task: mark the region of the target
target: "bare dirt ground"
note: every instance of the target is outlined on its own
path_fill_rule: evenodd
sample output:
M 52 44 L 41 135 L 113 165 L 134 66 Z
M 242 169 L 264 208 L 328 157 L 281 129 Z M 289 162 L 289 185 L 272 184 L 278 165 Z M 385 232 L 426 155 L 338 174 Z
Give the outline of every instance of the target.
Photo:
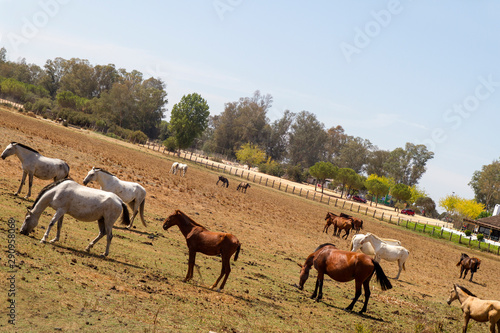
M 53 211 L 49 209 L 42 217 L 34 235 L 28 237 L 16 234 L 19 272 L 16 276 L 18 324 L 25 331 L 61 331 L 166 332 L 312 332 L 352 332 L 356 331 L 377 332 L 457 332 L 461 326 L 461 314 L 456 302 L 450 308 L 445 302 L 452 283 L 461 283 L 482 298 L 500 299 L 500 264 L 497 256 L 430 238 L 363 216 L 366 231 L 383 237 L 399 239 L 410 252 L 410 257 L 399 281 L 391 280 L 394 288 L 385 292 L 372 280 L 372 293 L 366 317 L 342 311 L 353 295 L 354 283 L 325 282 L 323 302 L 316 303 L 309 299 L 316 275 L 313 270 L 303 292 L 292 286 L 298 282 L 298 266 L 320 243 L 331 242 L 341 249 L 348 249 L 350 241 L 322 233 L 326 206 L 254 184 L 246 194 L 235 191 L 239 180 L 229 177 L 230 186 L 227 190 L 215 185 L 218 174 L 191 163 L 185 178 L 168 173 L 174 158 L 86 131 L 71 129 L 43 120 L 0 109 L 0 146 L 2 150 L 13 140 L 37 149 L 44 156 L 61 158 L 70 164 L 70 176 L 80 184 L 92 166 L 105 168 L 121 179 L 140 183 L 147 189 L 146 211 L 147 229 L 136 220 L 132 231 L 115 228 L 109 259 L 102 259 L 94 255 L 102 252 L 106 241 L 99 242 L 90 255 L 83 252 L 87 242 L 97 234 L 97 225 L 65 218 L 60 245 L 38 244 Z M 220 270 L 220 259 L 198 255 L 201 274 L 195 273 L 194 282 L 182 283 L 187 267 L 187 252 L 184 240 L 178 229 L 162 231 L 162 220 L 176 209 L 180 209 L 211 230 L 234 233 L 243 245 L 239 260 L 232 263 L 233 270 L 223 293 L 208 290 Z M 7 253 L 6 222 L 11 216 L 22 224 L 25 207 L 31 205 L 38 192 L 50 182 L 35 179 L 32 198 L 25 200 L 26 186 L 19 197 L 14 197 L 21 175 L 20 161 L 13 156 L 0 162 L 0 229 L 5 238 L 0 243 L 2 254 Z M 459 270 L 456 264 L 462 251 L 481 259 L 482 263 L 472 282 L 458 279 Z M 397 264 L 383 261 L 382 266 L 389 278 L 397 275 Z M 6 305 L 8 284 L 2 276 L 0 292 Z M 470 332 L 487 331 L 487 324 L 474 324 Z M 7 261 L 1 255 L 2 275 L 8 276 Z M 2 314 L 0 329 L 10 328 Z

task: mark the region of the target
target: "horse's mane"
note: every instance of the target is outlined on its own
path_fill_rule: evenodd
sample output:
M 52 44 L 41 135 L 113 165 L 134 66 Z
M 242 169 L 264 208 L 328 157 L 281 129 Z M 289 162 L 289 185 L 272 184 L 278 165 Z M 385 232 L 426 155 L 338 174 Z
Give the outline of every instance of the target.
M 463 291 L 470 296 L 477 297 L 476 295 L 471 292 L 466 288 L 460 285 L 456 284 L 456 287 L 460 288 Z
M 322 248 L 326 246 L 330 246 L 337 247 L 334 244 L 330 243 L 325 243 L 320 245 L 313 251 L 315 252 Z
M 69 180 L 73 181 L 72 179 L 66 178 L 65 178 L 52 183 L 44 187 L 40 192 L 34 202 L 31 208 L 32 209 L 33 209 L 42 196 L 48 191 L 53 188 L 57 186 L 63 182 Z
M 20 143 L 15 142 L 11 142 L 12 145 L 17 145 L 21 147 L 31 151 L 35 153 L 40 154 L 39 152 L 32 148 Z
M 196 222 L 191 218 L 181 211 L 180 210 L 176 210 L 176 212 L 180 214 L 183 218 L 187 220 L 191 223 L 195 225 L 203 228 L 206 229 L 205 227 Z
M 95 171 L 100 171 L 109 175 L 114 176 L 115 176 L 115 175 L 106 170 L 102 168 L 94 168 Z

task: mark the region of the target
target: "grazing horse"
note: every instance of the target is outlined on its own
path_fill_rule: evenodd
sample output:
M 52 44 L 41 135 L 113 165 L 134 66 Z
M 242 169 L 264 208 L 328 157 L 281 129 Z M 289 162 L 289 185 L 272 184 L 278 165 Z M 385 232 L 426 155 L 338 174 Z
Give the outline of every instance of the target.
M 374 260 L 378 262 L 382 259 L 389 261 L 398 261 L 399 266 L 399 270 L 397 275 L 394 279 L 399 279 L 400 274 L 403 269 L 405 269 L 405 263 L 409 256 L 409 251 L 405 248 L 399 245 L 391 245 L 385 242 L 378 237 L 368 232 L 363 239 L 359 242 L 362 245 L 368 242 L 371 244 L 374 250 L 375 254 Z
M 251 187 L 249 183 L 245 183 L 244 182 L 240 183 L 237 187 L 237 191 L 240 191 L 246 193 L 247 188 Z
M 218 291 L 222 290 L 226 282 L 231 271 L 230 260 L 231 256 L 235 253 L 234 261 L 236 261 L 240 251 L 241 245 L 237 238 L 232 234 L 219 232 L 211 232 L 196 222 L 178 209 L 174 213 L 164 220 L 163 229 L 167 230 L 176 224 L 186 239 L 189 252 L 188 270 L 184 282 L 190 280 L 193 276 L 193 270 L 195 263 L 195 258 L 197 252 L 212 256 L 217 255 L 221 255 L 222 259 L 222 267 L 220 275 L 216 281 L 211 287 L 211 289 L 216 287 L 223 276 L 224 278 Z
M 365 234 L 357 234 L 352 237 L 350 248 L 350 251 L 355 252 L 359 249 L 364 253 L 368 255 L 375 255 L 375 251 L 373 247 L 370 242 L 366 242 L 362 245 L 361 242 L 366 236 Z M 400 241 L 394 239 L 390 239 L 382 238 L 378 237 L 387 244 L 394 245 L 401 245 Z
M 224 187 L 228 188 L 229 184 L 229 182 L 227 178 L 223 176 L 219 176 L 218 180 L 216 184 L 217 186 L 220 180 L 222 183 L 222 187 Z
M 371 294 L 369 284 L 374 272 L 382 290 L 392 289 L 392 285 L 380 266 L 380 264 L 365 254 L 339 250 L 334 246 L 330 244 L 322 244 L 311 254 L 307 258 L 304 265 L 298 264 L 301 268 L 298 287 L 301 291 L 308 278 L 310 269 L 313 265 L 318 272 L 315 289 L 311 297 L 317 301 L 321 299 L 323 295 L 322 291 L 324 276 L 326 274 L 336 281 L 341 282 L 346 282 L 355 280 L 355 297 L 346 309 L 351 311 L 361 294 L 361 288 L 363 285 L 365 296 L 364 304 L 360 314 L 366 311 L 369 298 Z
M 50 244 L 59 240 L 64 215 L 68 214 L 78 220 L 88 222 L 98 220 L 99 234 L 85 249 L 88 253 L 92 247 L 105 235 L 107 235 L 107 242 L 106 249 L 102 256 L 108 256 L 112 237 L 112 228 L 115 222 L 123 212 L 122 224 L 129 224 L 129 213 L 127 207 L 123 202 L 116 194 L 83 186 L 69 179 L 63 179 L 49 185 L 42 189 L 38 195 L 32 207 L 28 210 L 24 221 L 20 231 L 21 234 L 28 235 L 37 225 L 40 217 L 44 210 L 49 206 L 56 211 L 49 224 L 41 242 L 42 243 L 46 242 L 52 227 L 57 221 L 57 233 L 55 238 L 50 241 Z
M 179 163 L 178 162 L 174 162 L 171 167 L 170 171 L 172 174 L 176 174 Z
M 447 301 L 449 306 L 454 300 L 458 299 L 461 305 L 461 308 L 463 312 L 464 323 L 462 332 L 466 333 L 467 329 L 468 323 L 471 318 L 479 322 L 485 322 L 489 321 L 490 325 L 490 332 L 495 333 L 495 325 L 500 333 L 500 302 L 495 300 L 483 300 L 477 297 L 465 288 L 457 284 L 454 284 Z
M 463 278 L 464 280 L 469 270 L 471 271 L 470 280 L 468 281 L 472 281 L 473 276 L 476 271 L 480 268 L 480 263 L 481 263 L 480 259 L 473 257 L 469 257 L 466 253 L 462 253 L 459 261 L 456 266 L 460 266 L 460 277 L 458 278 L 462 278 L 462 273 L 465 273 L 463 274 Z
M 20 193 L 25 181 L 27 174 L 29 177 L 29 187 L 28 192 L 25 198 L 28 198 L 31 194 L 31 190 L 34 176 L 43 180 L 53 179 L 55 181 L 68 177 L 70 169 L 67 163 L 59 159 L 45 157 L 35 150 L 29 147 L 19 143 L 11 142 L 6 148 L 1 155 L 1 158 L 4 159 L 14 154 L 19 158 L 22 164 L 23 173 L 21 183 L 17 191 L 14 195 L 18 195 Z
M 141 220 L 144 226 L 147 227 L 144 218 L 144 209 L 146 194 L 146 190 L 140 185 L 134 182 L 130 182 L 121 180 L 109 172 L 103 169 L 93 167 L 88 173 L 82 183 L 86 186 L 89 182 L 96 181 L 100 184 L 102 190 L 115 193 L 127 204 L 128 204 L 133 213 L 130 223 L 127 227 L 129 230 L 132 226 L 135 218 L 139 212 Z

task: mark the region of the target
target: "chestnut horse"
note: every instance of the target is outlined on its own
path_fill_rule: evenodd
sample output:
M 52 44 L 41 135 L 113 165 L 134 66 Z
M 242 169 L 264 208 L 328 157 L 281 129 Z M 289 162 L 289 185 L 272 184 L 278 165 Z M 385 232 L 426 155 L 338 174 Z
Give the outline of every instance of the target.
M 463 312 L 464 323 L 462 333 L 466 333 L 469 320 L 471 318 L 479 322 L 485 322 L 489 321 L 490 325 L 490 332 L 495 333 L 495 325 L 500 333 L 500 302 L 495 300 L 483 300 L 478 298 L 467 289 L 457 284 L 454 284 L 447 302 L 449 306 L 454 300 L 458 299 L 461 305 L 461 308 Z
M 343 213 L 341 213 L 340 216 L 343 217 L 351 219 L 353 226 L 353 228 L 356 232 L 357 234 L 362 228 L 363 230 L 363 220 L 360 219 L 356 217 Z
M 298 287 L 301 291 L 308 278 L 311 267 L 314 266 L 318 272 L 315 289 L 311 297 L 317 301 L 321 299 L 323 295 L 322 291 L 324 276 L 326 274 L 336 281 L 341 282 L 346 282 L 355 280 L 355 297 L 346 309 L 351 311 L 361 294 L 361 288 L 363 285 L 365 298 L 363 307 L 359 313 L 366 312 L 369 298 L 371 294 L 369 284 L 374 272 L 382 290 L 387 290 L 393 287 L 379 264 L 370 257 L 362 253 L 358 253 L 340 250 L 336 248 L 333 244 L 322 244 L 311 254 L 308 257 L 303 265 L 298 264 L 301 268 Z
M 327 222 L 324 228 L 323 232 L 327 232 L 328 229 L 330 225 L 334 225 L 334 236 L 340 236 L 341 231 L 344 229 L 345 233 L 341 238 L 347 239 L 349 235 L 350 230 L 353 228 L 353 224 L 351 219 L 336 215 L 334 213 L 328 212 L 325 218 Z
M 458 278 L 462 278 L 462 274 L 463 274 L 463 278 L 464 280 L 469 270 L 471 271 L 470 281 L 472 281 L 473 276 L 476 271 L 480 268 L 480 263 L 481 263 L 480 259 L 473 257 L 469 257 L 466 253 L 462 253 L 459 261 L 456 266 L 460 266 L 460 277 Z
M 167 230 L 176 224 L 186 239 L 187 244 L 189 251 L 189 256 L 188 269 L 186 277 L 183 281 L 186 282 L 193 277 L 193 270 L 195 263 L 196 252 L 200 252 L 209 256 L 221 255 L 222 259 L 222 267 L 220 275 L 216 281 L 211 287 L 211 289 L 215 288 L 223 276 L 225 276 L 218 291 L 223 289 L 231 270 L 230 261 L 231 256 L 235 253 L 234 261 L 237 260 L 240 250 L 241 245 L 237 238 L 232 234 L 219 232 L 211 232 L 193 220 L 181 211 L 176 209 L 175 213 L 164 220 L 163 229 Z

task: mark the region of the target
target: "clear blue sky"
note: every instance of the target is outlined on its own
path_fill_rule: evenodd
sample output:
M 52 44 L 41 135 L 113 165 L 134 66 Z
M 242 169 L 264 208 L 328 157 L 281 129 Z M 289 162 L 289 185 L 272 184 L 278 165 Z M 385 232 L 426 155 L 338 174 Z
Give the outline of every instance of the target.
M 185 94 L 197 92 L 207 100 L 212 115 L 222 113 L 225 103 L 249 96 L 256 90 L 273 96 L 274 104 L 268 115 L 271 120 L 279 118 L 286 109 L 296 112 L 306 110 L 315 113 L 326 129 L 340 124 L 348 134 L 368 139 L 381 149 L 391 150 L 408 142 L 427 144 L 435 155 L 419 185 L 436 201 L 453 192 L 471 200 L 474 194 L 468 184 L 474 171 L 500 157 L 498 146 L 500 117 L 500 2 L 496 1 L 264 1 L 260 0 L 126 1 L 91 1 L 57 0 L 22 1 L 0 0 L 0 46 L 6 47 L 10 61 L 25 58 L 27 62 L 43 66 L 46 60 L 58 57 L 87 59 L 93 65 L 110 63 L 127 70 L 139 70 L 147 77 L 160 77 L 167 85 L 169 111 Z

